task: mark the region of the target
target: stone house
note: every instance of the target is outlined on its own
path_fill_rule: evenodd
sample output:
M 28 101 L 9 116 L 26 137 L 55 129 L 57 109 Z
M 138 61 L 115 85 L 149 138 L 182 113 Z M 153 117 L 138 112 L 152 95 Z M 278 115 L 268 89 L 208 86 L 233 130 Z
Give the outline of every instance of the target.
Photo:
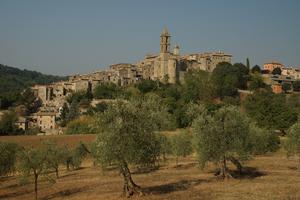
M 37 126 L 41 129 L 39 130 L 44 131 L 51 130 L 56 128 L 56 121 L 55 123 L 56 113 L 54 112 L 38 112 L 37 114 L 36 112 Z
M 274 62 L 269 62 L 264 64 L 263 66 L 263 70 L 267 71 L 268 73 L 272 73 L 275 68 L 280 68 L 280 69 L 284 68 L 284 65 L 279 62 L 272 61 Z

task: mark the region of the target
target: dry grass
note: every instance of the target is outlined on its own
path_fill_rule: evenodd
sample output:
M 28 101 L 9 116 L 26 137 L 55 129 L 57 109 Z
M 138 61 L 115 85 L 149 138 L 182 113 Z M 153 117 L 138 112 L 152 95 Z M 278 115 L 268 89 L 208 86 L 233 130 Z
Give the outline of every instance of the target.
M 82 135 L 59 135 L 39 136 L 33 136 L 35 135 L 29 136 L 2 136 L 0 137 L 0 141 L 13 142 L 20 144 L 21 146 L 28 147 L 34 147 L 38 145 L 43 141 L 48 140 L 54 141 L 58 144 L 61 145 L 65 145 L 73 147 L 77 145 L 80 141 L 87 143 L 89 143 L 93 141 L 96 137 L 96 135 L 90 134 L 86 134 Z
M 148 173 L 136 173 L 132 176 L 136 182 L 143 187 L 146 195 L 141 197 L 133 197 L 132 199 L 154 200 L 199 199 L 239 200 L 242 199 L 256 200 L 265 199 L 280 199 L 293 200 L 300 199 L 300 173 L 296 168 L 298 162 L 294 159 L 287 159 L 283 151 L 276 152 L 278 153 L 262 156 L 258 156 L 246 163 L 249 173 L 243 177 L 238 179 L 231 179 L 223 181 L 219 180 L 214 176 L 213 172 L 214 166 L 208 165 L 203 172 L 197 166 L 197 162 L 193 156 L 181 160 L 178 168 L 174 167 L 174 162 L 171 160 L 158 170 Z M 120 199 L 122 184 L 122 179 L 119 175 L 117 170 L 106 171 L 104 174 L 96 167 L 92 167 L 92 161 L 86 160 L 82 169 L 68 172 L 64 169 L 61 170 L 61 176 L 56 183 L 52 184 L 44 180 L 39 183 L 39 197 L 44 200 L 49 199 L 57 200 L 59 199 L 78 200 L 93 199 L 113 200 Z M 0 189 L 0 200 L 20 200 L 33 199 L 34 195 L 33 187 L 32 183 L 22 186 L 18 186 L 18 177 L 9 177 L 1 180 Z

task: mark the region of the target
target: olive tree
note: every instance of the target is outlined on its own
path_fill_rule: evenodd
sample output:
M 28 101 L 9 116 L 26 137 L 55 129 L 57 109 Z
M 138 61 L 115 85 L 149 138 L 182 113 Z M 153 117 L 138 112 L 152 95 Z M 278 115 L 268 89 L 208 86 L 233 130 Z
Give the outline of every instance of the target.
M 252 142 L 251 141 L 252 147 L 252 152 L 257 155 L 264 154 L 268 152 L 274 152 L 280 148 L 280 140 L 279 135 L 272 131 L 258 127 L 256 124 L 252 123 L 250 125 L 250 135 Z
M 55 171 L 56 177 L 57 178 L 59 178 L 59 165 L 64 163 L 64 153 L 63 148 L 59 147 L 57 144 L 57 143 L 50 141 L 46 141 L 44 142 L 43 143 L 43 149 L 47 155 L 46 160 L 46 165 L 47 165 L 49 169 L 53 169 Z
M 192 126 L 195 137 L 195 141 L 196 151 L 198 155 L 199 162 L 202 167 L 209 161 L 219 164 L 220 168 L 221 177 L 224 178 L 231 177 L 227 167 L 227 160 L 231 161 L 237 167 L 240 172 L 242 168 L 240 161 L 248 159 L 252 152 L 252 147 L 251 142 L 249 121 L 248 118 L 235 107 L 231 106 L 226 106 L 216 111 L 214 115 L 207 114 L 201 115 L 195 119 Z
M 171 141 L 172 149 L 172 153 L 176 158 L 176 166 L 178 166 L 178 158 L 181 157 L 185 157 L 189 155 L 193 152 L 192 143 L 192 138 L 190 134 L 186 131 L 181 131 L 180 133 L 172 136 Z
M 136 185 L 132 178 L 131 173 L 129 168 L 129 164 L 136 165 L 144 165 L 156 163 L 160 153 L 159 142 L 160 140 L 156 131 L 166 129 L 171 123 L 172 119 L 170 115 L 167 111 L 167 107 L 163 104 L 161 99 L 155 95 L 151 94 L 140 98 L 127 101 L 117 101 L 115 104 L 109 105 L 108 109 L 102 113 L 99 113 L 96 119 L 95 127 L 98 132 L 96 142 L 97 158 L 99 163 L 106 164 L 115 163 L 119 169 L 124 181 L 123 188 L 123 195 L 128 197 L 136 193 L 142 194 L 141 186 Z
M 81 165 L 83 160 L 86 156 L 88 153 L 92 153 L 88 150 L 86 146 L 83 142 L 79 142 L 77 146 L 74 148 L 70 148 L 66 146 L 65 145 L 62 149 L 61 147 L 62 157 L 62 164 L 63 162 L 66 166 L 67 170 L 70 170 L 70 165 L 74 171 L 74 169 L 79 169 Z
M 299 164 L 298 168 L 300 171 L 300 122 L 298 122 L 291 126 L 289 130 L 288 129 L 287 138 L 285 144 L 285 148 L 287 151 L 287 155 L 290 156 L 297 156 L 299 160 Z
M 17 154 L 20 149 L 19 145 L 15 143 L 4 142 L 0 142 L 0 153 L 1 151 L 0 158 L 0 177 L 8 175 L 14 172 L 15 171 Z
M 22 174 L 29 177 L 32 173 L 34 177 L 34 183 L 35 199 L 37 199 L 38 191 L 38 178 L 43 175 L 47 175 L 49 172 L 49 167 L 47 164 L 47 155 L 46 151 L 42 148 L 38 147 L 40 148 L 31 148 L 20 151 L 19 156 L 19 164 L 18 168 Z

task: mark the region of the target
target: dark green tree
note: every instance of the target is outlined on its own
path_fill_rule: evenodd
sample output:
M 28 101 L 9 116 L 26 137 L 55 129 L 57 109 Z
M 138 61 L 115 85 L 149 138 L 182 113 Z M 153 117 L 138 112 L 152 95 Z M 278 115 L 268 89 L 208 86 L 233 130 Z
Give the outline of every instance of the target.
M 216 88 L 216 92 L 218 96 L 222 98 L 226 96 L 233 96 L 237 95 L 237 90 L 240 89 L 246 89 L 247 85 L 249 71 L 246 66 L 240 63 L 237 63 L 233 65 L 229 64 L 231 63 L 222 62 L 217 65 L 212 74 L 212 80 Z
M 120 96 L 121 94 L 121 90 L 116 84 L 110 83 L 108 84 L 99 85 L 94 89 L 93 94 L 94 98 L 99 99 L 114 99 Z
M 182 87 L 182 96 L 185 102 L 187 103 L 191 102 L 204 101 L 208 101 L 214 98 L 215 94 L 215 90 L 212 80 L 211 82 L 211 77 L 209 73 L 201 70 L 197 71 L 195 70 L 191 70 L 185 74 L 184 83 Z
M 261 73 L 261 69 L 260 66 L 256 65 L 251 69 L 252 74 L 253 73 L 259 73 L 260 74 Z
M 145 94 L 146 93 L 156 91 L 159 86 L 160 83 L 155 82 L 157 81 L 149 80 L 143 80 L 139 82 L 138 81 L 137 85 L 136 85 L 140 92 Z
M 292 87 L 290 83 L 283 83 L 282 86 L 283 91 L 286 93 L 292 89 Z
M 278 68 L 275 68 L 272 72 L 273 75 L 281 75 L 282 71 L 281 68 L 277 67 Z
M 299 92 L 300 90 L 300 81 L 298 80 L 299 81 L 295 81 L 293 84 L 293 90 L 297 92 Z
M 246 66 L 250 72 L 250 62 L 248 57 L 246 60 Z
M 8 111 L 4 113 L 5 114 L 1 117 L 0 124 L 0 136 L 3 135 L 16 135 L 22 133 L 22 130 L 18 129 L 16 125 L 15 124 L 17 120 L 17 116 L 15 112 L 11 111 Z
M 265 88 L 266 86 L 266 85 L 263 80 L 263 76 L 262 78 L 261 74 L 257 73 L 252 73 L 254 74 L 251 74 L 250 80 L 248 88 L 249 90 L 254 91 L 261 88 Z
M 272 131 L 261 128 L 260 128 L 253 123 L 251 123 L 250 125 L 251 141 L 252 145 L 253 143 L 253 147 L 252 152 L 256 155 L 264 154 L 268 152 L 274 152 L 280 148 L 280 139 L 278 135 Z
M 257 122 L 258 126 L 273 130 L 279 130 L 283 132 L 286 130 L 297 121 L 297 112 L 286 104 L 286 100 L 284 95 L 276 95 L 271 92 L 262 90 L 256 92 L 252 95 L 247 96 L 247 97 L 243 103 L 245 109 L 249 116 Z

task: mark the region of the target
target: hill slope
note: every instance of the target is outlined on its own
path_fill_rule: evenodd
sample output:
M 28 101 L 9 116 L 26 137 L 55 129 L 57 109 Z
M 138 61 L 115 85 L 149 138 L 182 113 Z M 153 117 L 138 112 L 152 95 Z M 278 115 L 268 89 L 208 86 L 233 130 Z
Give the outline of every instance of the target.
M 45 75 L 39 72 L 27 70 L 25 69 L 23 70 L 16 68 L 0 64 L 0 108 L 6 108 L 14 104 L 18 99 L 21 91 L 27 88 L 36 84 L 46 84 L 66 79 L 66 77 L 57 76 L 49 75 Z

